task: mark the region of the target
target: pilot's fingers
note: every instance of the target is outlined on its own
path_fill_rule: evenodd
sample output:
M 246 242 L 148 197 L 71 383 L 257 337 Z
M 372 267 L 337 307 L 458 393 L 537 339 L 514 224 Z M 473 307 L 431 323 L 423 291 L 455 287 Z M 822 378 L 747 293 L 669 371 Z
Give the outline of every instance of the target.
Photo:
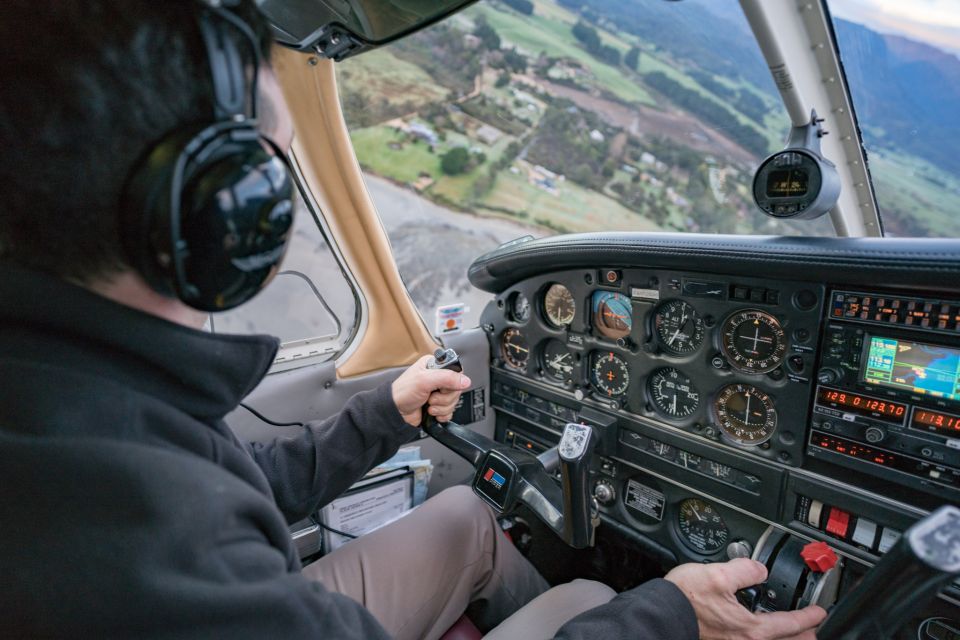
M 757 617 L 760 624 L 757 630 L 762 630 L 761 636 L 778 639 L 808 638 L 815 638 L 814 629 L 823 621 L 827 614 L 825 610 L 817 606 L 810 606 L 800 610 L 787 612 L 759 613 Z
M 469 387 L 471 383 L 470 379 L 462 373 L 450 370 L 436 369 L 425 369 L 419 376 L 419 384 L 421 391 L 428 394 L 436 390 L 453 390 L 457 391 L 465 389 Z
M 439 417 L 449 415 L 453 413 L 456 407 L 456 402 L 453 403 L 443 404 L 442 405 L 432 404 L 428 407 L 428 414 Z
M 726 582 L 725 589 L 728 593 L 733 593 L 740 589 L 756 585 L 761 583 L 767 578 L 767 569 L 762 563 L 746 558 L 737 558 L 725 563 L 715 565 L 721 572 Z
M 441 405 L 456 404 L 462 392 L 462 391 L 458 389 L 456 390 L 446 390 L 436 391 L 431 394 L 428 399 L 428 403 L 431 405 Z

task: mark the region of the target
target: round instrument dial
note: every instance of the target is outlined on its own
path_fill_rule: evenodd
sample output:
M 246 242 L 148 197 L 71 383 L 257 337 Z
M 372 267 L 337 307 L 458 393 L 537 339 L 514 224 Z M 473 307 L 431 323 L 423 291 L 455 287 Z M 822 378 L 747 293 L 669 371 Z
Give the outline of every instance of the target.
M 685 499 L 680 505 L 678 513 L 678 527 L 682 542 L 696 552 L 706 555 L 715 553 L 726 546 L 729 538 L 729 530 L 721 515 L 714 506 L 703 500 L 696 498 Z
M 669 419 L 681 419 L 693 415 L 699 407 L 700 394 L 689 378 L 676 369 L 672 368 L 662 368 L 653 372 L 648 380 L 648 391 L 653 404 L 659 414 Z
M 620 357 L 611 352 L 593 354 L 591 368 L 591 382 L 596 390 L 603 395 L 609 397 L 622 396 L 628 388 L 630 376 L 627 363 Z
M 721 389 L 714 403 L 719 427 L 722 433 L 731 440 L 741 445 L 758 445 L 770 439 L 776 430 L 777 422 L 777 413 L 772 397 L 754 386 L 740 383 L 727 386 Z
M 509 311 L 512 318 L 515 322 L 521 323 L 525 323 L 529 320 L 531 313 L 531 307 L 529 299 L 522 293 L 516 292 L 509 297 Z
M 721 331 L 721 347 L 724 354 L 734 368 L 747 373 L 767 373 L 777 368 L 783 360 L 786 352 L 787 344 L 785 333 L 778 320 L 770 314 L 763 311 L 747 309 L 736 312 L 724 321 Z
M 571 324 L 575 318 L 576 312 L 576 304 L 572 294 L 563 284 L 555 283 L 548 288 L 544 297 L 544 309 L 547 321 L 551 325 L 558 328 Z
M 570 380 L 572 378 L 574 363 L 574 356 L 561 341 L 553 339 L 547 341 L 542 350 L 542 367 L 545 374 L 554 379 L 560 381 Z
M 593 324 L 599 335 L 615 340 L 626 337 L 630 334 L 632 327 L 632 306 L 629 298 L 619 293 L 604 291 L 595 291 L 592 297 L 592 308 Z
M 703 342 L 704 334 L 704 322 L 696 310 L 689 304 L 681 300 L 671 300 L 659 306 L 654 317 L 654 325 L 660 344 L 665 351 L 677 355 L 684 355 L 696 351 Z
M 529 357 L 529 347 L 526 340 L 519 328 L 512 327 L 504 331 L 501 338 L 501 354 L 505 362 L 514 368 L 522 370 L 526 368 Z

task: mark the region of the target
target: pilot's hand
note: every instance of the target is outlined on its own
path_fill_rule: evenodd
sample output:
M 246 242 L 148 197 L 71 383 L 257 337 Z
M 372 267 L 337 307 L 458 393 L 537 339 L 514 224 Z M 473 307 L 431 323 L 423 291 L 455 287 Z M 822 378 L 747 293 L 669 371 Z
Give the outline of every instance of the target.
M 692 563 L 679 566 L 670 571 L 665 578 L 678 586 L 691 602 L 697 616 L 701 640 L 815 640 L 815 629 L 826 616 L 825 610 L 815 605 L 793 612 L 752 613 L 738 602 L 735 596 L 737 590 L 762 583 L 767 578 L 767 569 L 762 563 L 740 557 L 729 562 L 704 565 Z
M 422 420 L 422 410 L 425 404 L 429 404 L 428 413 L 441 422 L 450 421 L 462 391 L 470 386 L 471 382 L 467 376 L 455 371 L 439 369 L 430 369 L 426 367 L 432 356 L 424 356 L 411 366 L 392 383 L 393 399 L 404 421 L 413 426 L 419 426 Z

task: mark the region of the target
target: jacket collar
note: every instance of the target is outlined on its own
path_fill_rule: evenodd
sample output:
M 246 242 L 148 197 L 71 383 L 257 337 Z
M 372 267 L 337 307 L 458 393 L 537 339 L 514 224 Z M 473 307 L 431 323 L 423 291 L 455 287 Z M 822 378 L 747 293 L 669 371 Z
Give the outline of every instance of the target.
M 152 396 L 200 419 L 219 419 L 232 410 L 265 376 L 277 352 L 278 340 L 270 336 L 212 334 L 191 329 L 117 303 L 80 287 L 42 273 L 2 265 L 0 269 L 0 364 L 15 359 L 104 377 Z

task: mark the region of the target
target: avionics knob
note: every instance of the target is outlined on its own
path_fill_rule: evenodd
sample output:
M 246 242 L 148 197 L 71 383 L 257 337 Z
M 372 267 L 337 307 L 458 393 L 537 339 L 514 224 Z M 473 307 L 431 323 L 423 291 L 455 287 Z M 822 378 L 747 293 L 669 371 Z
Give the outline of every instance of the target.
M 612 484 L 605 480 L 599 480 L 594 487 L 594 498 L 601 504 L 606 505 L 612 503 L 614 500 L 616 495 L 615 490 Z
M 882 428 L 876 427 L 870 427 L 866 429 L 865 434 L 864 434 L 867 441 L 871 443 L 877 443 L 882 441 L 886 437 L 886 432 Z
M 728 559 L 732 560 L 738 558 L 750 558 L 753 550 L 750 544 L 744 540 L 734 540 L 727 545 L 726 552 Z
M 831 368 L 824 367 L 819 370 L 817 374 L 817 381 L 821 384 L 832 384 L 838 381 L 841 376 L 839 372 Z

